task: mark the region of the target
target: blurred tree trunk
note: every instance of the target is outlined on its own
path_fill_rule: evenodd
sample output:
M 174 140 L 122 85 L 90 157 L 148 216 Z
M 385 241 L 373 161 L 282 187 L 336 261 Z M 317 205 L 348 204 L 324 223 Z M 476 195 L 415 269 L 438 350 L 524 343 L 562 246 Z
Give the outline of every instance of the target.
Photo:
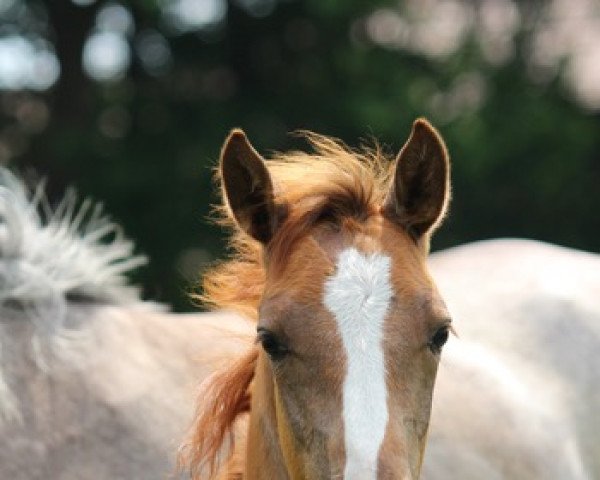
M 72 151 L 77 151 L 75 144 L 83 133 L 88 129 L 93 119 L 93 86 L 83 69 L 83 49 L 87 38 L 94 25 L 96 14 L 102 2 L 99 1 L 87 6 L 76 5 L 70 0 L 43 0 L 43 4 L 47 12 L 49 36 L 54 46 L 60 65 L 60 76 L 49 95 L 44 95 L 50 111 L 50 121 L 44 132 L 31 138 L 31 146 L 25 155 L 18 160 L 23 164 L 33 168 L 33 173 L 40 177 L 48 177 L 52 179 L 48 186 L 48 194 L 51 199 L 60 197 L 65 186 L 73 183 L 79 172 L 73 169 Z
M 91 102 L 89 91 L 88 80 L 84 73 L 82 55 L 85 41 L 94 24 L 96 14 L 100 2 L 95 2 L 88 6 L 79 6 L 68 0 L 46 0 L 45 4 L 54 37 L 54 44 L 61 68 L 60 78 L 55 88 L 52 109 L 52 116 L 54 124 L 68 124 L 74 122 L 79 123 L 88 115 Z

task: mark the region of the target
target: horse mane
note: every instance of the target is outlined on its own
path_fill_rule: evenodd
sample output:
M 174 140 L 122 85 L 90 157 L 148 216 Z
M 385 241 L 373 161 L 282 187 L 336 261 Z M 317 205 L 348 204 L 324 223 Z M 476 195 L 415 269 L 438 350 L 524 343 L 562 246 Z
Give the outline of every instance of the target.
M 348 218 L 363 219 L 375 213 L 384 200 L 393 172 L 393 164 L 376 143 L 374 148 L 363 147 L 357 151 L 352 150 L 338 140 L 308 132 L 302 133 L 314 150 L 312 154 L 302 152 L 276 153 L 266 164 L 273 178 L 275 190 L 275 201 L 286 213 L 285 219 L 267 247 L 270 264 L 283 264 L 294 243 L 319 222 L 338 222 Z M 233 440 L 233 429 L 237 418 L 250 409 L 250 390 L 258 353 L 257 345 L 253 345 L 247 353 L 228 367 L 208 378 L 201 387 L 196 415 L 191 432 L 180 453 L 180 468 L 188 467 L 193 477 L 216 478 L 226 438 Z M 229 242 L 230 258 L 204 274 L 202 284 L 203 292 L 195 297 L 210 308 L 233 310 L 256 321 L 258 307 L 266 281 L 264 247 L 238 227 L 224 200 L 217 208 L 218 222 L 232 231 Z M 224 459 L 231 458 L 234 448 L 230 448 Z
M 74 190 L 70 189 L 55 209 L 51 207 L 44 191 L 44 182 L 40 182 L 34 190 L 27 189 L 24 182 L 5 168 L 0 168 L 0 320 L 13 319 L 29 321 L 33 327 L 34 360 L 43 369 L 45 360 L 40 347 L 48 345 L 55 354 L 64 346 L 67 330 L 65 323 L 71 301 L 94 303 L 123 304 L 140 301 L 137 288 L 129 286 L 126 274 L 147 261 L 143 256 L 133 255 L 134 244 L 123 235 L 121 227 L 104 214 L 101 204 L 95 204 L 88 199 L 79 202 Z M 0 417 L 15 417 L 15 402 L 11 401 L 11 393 L 2 376 L 9 359 L 6 354 L 0 361 Z M 11 340 L 0 321 L 0 354 L 3 350 L 3 343 Z
M 277 152 L 266 163 L 274 182 L 276 204 L 287 214 L 267 248 L 270 264 L 283 264 L 295 242 L 319 222 L 338 222 L 348 218 L 363 219 L 375 213 L 384 200 L 393 174 L 393 163 L 377 143 L 372 147 L 363 146 L 358 150 L 352 150 L 339 140 L 309 132 L 300 132 L 313 148 L 314 153 L 295 151 L 284 153 Z M 216 209 L 218 223 L 230 229 L 231 233 L 228 245 L 231 254 L 229 258 L 206 272 L 202 280 L 202 293 L 194 297 L 210 308 L 233 310 L 256 321 L 258 307 L 266 279 L 264 247 L 238 227 L 224 200 Z
M 225 443 L 230 446 L 226 460 L 233 454 L 234 443 L 233 424 L 240 415 L 250 410 L 251 395 L 249 390 L 254 374 L 258 353 L 258 347 L 254 344 L 251 349 L 226 368 L 217 371 L 210 376 L 200 385 L 195 420 L 186 440 L 181 447 L 178 460 L 179 469 L 188 468 L 193 478 L 199 478 L 203 475 L 213 478 L 218 471 L 222 460 L 221 455 Z
M 74 190 L 69 189 L 55 209 L 50 206 L 44 190 L 44 182 L 40 182 L 31 193 L 22 181 L 5 168 L 0 168 L 0 286 L 0 314 L 9 308 L 26 305 L 28 313 L 34 309 L 37 301 L 46 297 L 83 300 L 94 302 L 121 304 L 139 300 L 138 289 L 128 285 L 127 273 L 146 263 L 146 257 L 133 254 L 135 244 L 124 236 L 122 228 L 103 213 L 103 205 L 86 198 L 80 203 Z

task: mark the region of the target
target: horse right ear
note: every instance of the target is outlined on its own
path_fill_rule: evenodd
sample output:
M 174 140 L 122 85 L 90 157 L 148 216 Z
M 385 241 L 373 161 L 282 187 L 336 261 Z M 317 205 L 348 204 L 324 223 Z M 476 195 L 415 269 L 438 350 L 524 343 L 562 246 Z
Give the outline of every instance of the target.
M 237 223 L 245 232 L 260 242 L 267 244 L 271 239 L 276 229 L 276 211 L 271 177 L 262 158 L 251 145 L 243 131 L 235 128 L 225 141 L 221 152 L 219 172 L 222 183 L 223 196 L 224 200 Z

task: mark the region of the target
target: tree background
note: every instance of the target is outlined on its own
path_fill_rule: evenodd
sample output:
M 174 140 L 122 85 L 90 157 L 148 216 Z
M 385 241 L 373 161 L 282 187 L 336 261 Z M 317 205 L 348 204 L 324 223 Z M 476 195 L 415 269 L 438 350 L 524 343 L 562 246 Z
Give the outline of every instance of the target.
M 443 132 L 453 159 L 454 196 L 450 218 L 433 241 L 434 250 L 484 238 L 514 236 L 538 239 L 592 251 L 600 252 L 600 6 L 593 0 L 557 0 L 516 2 L 512 0 L 418 0 L 394 1 L 321 0 L 0 0 L 0 161 L 31 181 L 47 175 L 50 199 L 59 200 L 67 185 L 74 185 L 80 193 L 100 200 L 151 261 L 135 280 L 143 283 L 146 297 L 169 303 L 178 311 L 192 308 L 187 296 L 201 270 L 223 254 L 223 233 L 206 221 L 210 204 L 217 202 L 211 177 L 222 141 L 232 127 L 243 127 L 257 148 L 268 156 L 268 151 L 307 147 L 287 132 L 303 128 L 338 137 L 354 147 L 374 136 L 394 151 L 400 148 L 416 116 L 426 116 Z

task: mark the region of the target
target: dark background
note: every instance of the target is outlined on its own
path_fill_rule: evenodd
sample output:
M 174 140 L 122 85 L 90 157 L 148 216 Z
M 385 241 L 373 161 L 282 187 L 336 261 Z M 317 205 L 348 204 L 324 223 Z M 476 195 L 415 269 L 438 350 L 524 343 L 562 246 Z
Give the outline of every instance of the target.
M 600 248 L 600 7 L 594 0 L 512 1 L 411 0 L 398 2 L 343 0 L 148 0 L 128 1 L 84 0 L 0 0 L 0 161 L 31 181 L 48 175 L 50 199 L 58 200 L 67 185 L 75 185 L 80 193 L 104 201 L 106 208 L 152 261 L 135 279 L 145 286 L 145 297 L 171 303 L 178 311 L 192 308 L 186 296 L 203 268 L 223 253 L 223 233 L 206 222 L 210 204 L 216 201 L 211 175 L 222 141 L 231 127 L 243 127 L 259 150 L 265 153 L 306 146 L 287 132 L 302 128 L 338 137 L 354 147 L 374 136 L 395 151 L 402 145 L 416 116 L 426 116 L 443 132 L 453 159 L 454 197 L 451 216 L 434 240 L 434 250 L 478 239 L 505 236 L 528 237 L 598 252 Z

